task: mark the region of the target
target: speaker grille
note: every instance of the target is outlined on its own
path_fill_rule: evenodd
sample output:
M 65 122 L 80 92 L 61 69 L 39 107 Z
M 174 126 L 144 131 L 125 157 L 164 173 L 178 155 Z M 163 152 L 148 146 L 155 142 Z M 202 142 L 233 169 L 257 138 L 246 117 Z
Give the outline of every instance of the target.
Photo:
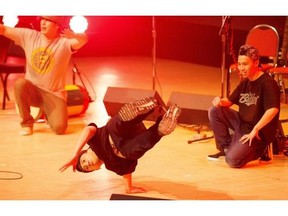
M 180 106 L 182 110 L 180 117 L 179 115 L 178 123 L 188 124 L 195 125 L 209 125 L 208 113 L 208 109 L 212 106 L 212 101 L 215 97 L 216 96 L 208 95 L 193 94 L 177 92 L 172 92 L 172 93 L 167 104 L 169 106 L 173 103 L 178 104 L 179 108 Z

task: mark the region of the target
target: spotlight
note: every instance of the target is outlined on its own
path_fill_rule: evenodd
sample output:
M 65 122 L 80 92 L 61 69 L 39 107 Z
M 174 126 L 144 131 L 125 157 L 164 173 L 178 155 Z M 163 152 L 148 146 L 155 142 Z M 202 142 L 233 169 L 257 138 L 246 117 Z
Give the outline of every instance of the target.
M 87 30 L 88 26 L 88 22 L 86 18 L 83 16 L 73 16 L 71 19 L 69 24 L 72 31 L 76 33 L 83 33 Z
M 19 18 L 18 20 L 18 16 L 6 16 L 4 15 L 2 20 L 4 25 L 10 27 L 14 27 L 18 24 Z

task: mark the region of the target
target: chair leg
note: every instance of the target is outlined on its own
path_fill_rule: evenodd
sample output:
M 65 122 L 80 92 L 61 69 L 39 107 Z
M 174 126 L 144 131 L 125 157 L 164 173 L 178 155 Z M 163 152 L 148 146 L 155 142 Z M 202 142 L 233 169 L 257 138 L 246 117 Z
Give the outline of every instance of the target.
M 10 96 L 9 98 L 7 87 L 7 83 L 8 77 L 10 73 L 6 73 L 5 78 L 4 76 L 4 80 L 1 73 L 1 79 L 3 86 L 3 96 L 2 105 L 2 109 L 5 110 L 6 106 L 6 99 L 10 101 Z
M 281 89 L 281 91 L 283 95 L 283 100 L 285 104 L 287 104 L 287 100 L 285 87 L 285 83 L 283 82 L 285 82 L 282 75 L 280 73 L 278 76 L 278 83 Z
M 272 162 L 273 159 L 273 143 L 270 143 L 267 148 L 269 148 L 267 150 L 268 154 L 268 158 L 269 156 Z
M 2 72 L 0 75 L 2 84 L 3 86 L 3 94 L 2 107 L 3 111 L 5 109 L 5 105 L 6 95 L 5 87 L 6 88 L 4 79 L 2 75 Z

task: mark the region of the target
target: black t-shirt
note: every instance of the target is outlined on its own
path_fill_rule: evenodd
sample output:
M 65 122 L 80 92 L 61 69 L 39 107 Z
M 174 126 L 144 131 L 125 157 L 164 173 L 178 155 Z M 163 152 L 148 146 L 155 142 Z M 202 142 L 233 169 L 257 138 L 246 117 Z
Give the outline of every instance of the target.
M 239 107 L 239 113 L 243 128 L 246 133 L 250 133 L 253 128 L 261 118 L 265 112 L 267 110 L 274 107 L 280 109 L 280 90 L 278 85 L 274 79 L 269 74 L 265 73 L 258 78 L 258 79 L 254 81 L 250 81 L 246 78 L 242 81 L 241 81 L 237 87 L 228 98 L 233 104 L 237 104 Z M 276 131 L 278 126 L 279 112 L 265 127 L 260 130 L 260 135 L 263 140 L 268 143 L 273 141 L 275 137 Z
M 115 155 L 110 144 L 109 139 L 109 134 L 106 126 L 100 127 L 99 129 L 95 123 L 90 123 L 89 126 L 93 126 L 97 128 L 96 134 L 90 139 L 87 143 L 96 154 L 99 158 L 101 160 L 104 162 L 106 169 L 107 169 L 116 173 L 117 174 L 122 176 L 122 175 L 131 173 L 135 171 L 138 161 L 136 160 L 132 160 L 121 158 Z

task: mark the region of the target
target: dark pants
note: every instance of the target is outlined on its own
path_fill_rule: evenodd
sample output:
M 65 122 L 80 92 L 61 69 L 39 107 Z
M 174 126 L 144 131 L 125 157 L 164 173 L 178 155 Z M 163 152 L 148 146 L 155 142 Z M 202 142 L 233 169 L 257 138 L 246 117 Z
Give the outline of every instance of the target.
M 136 118 L 130 121 L 125 122 L 121 121 L 118 116 L 114 116 L 107 124 L 107 128 L 115 145 L 120 152 L 128 159 L 134 160 L 138 159 L 144 155 L 149 149 L 153 148 L 156 143 L 160 141 L 161 137 L 158 133 L 158 127 L 160 120 L 161 122 L 162 117 L 159 117 L 154 125 L 147 129 L 146 128 L 142 121 L 150 114 L 150 112 L 144 115 L 140 115 Z
M 242 128 L 241 121 L 238 112 L 232 109 L 225 107 L 214 107 L 214 106 L 209 109 L 208 114 L 209 119 L 214 135 L 216 144 L 216 148 L 222 152 L 224 148 L 228 148 L 225 159 L 227 164 L 231 167 L 238 168 L 242 167 L 249 162 L 257 159 L 263 154 L 267 147 L 269 143 L 265 143 L 256 138 L 254 138 L 250 147 L 248 143 L 243 144 L 239 141 L 241 137 L 245 134 Z M 230 133 L 231 129 L 234 132 L 232 137 Z

